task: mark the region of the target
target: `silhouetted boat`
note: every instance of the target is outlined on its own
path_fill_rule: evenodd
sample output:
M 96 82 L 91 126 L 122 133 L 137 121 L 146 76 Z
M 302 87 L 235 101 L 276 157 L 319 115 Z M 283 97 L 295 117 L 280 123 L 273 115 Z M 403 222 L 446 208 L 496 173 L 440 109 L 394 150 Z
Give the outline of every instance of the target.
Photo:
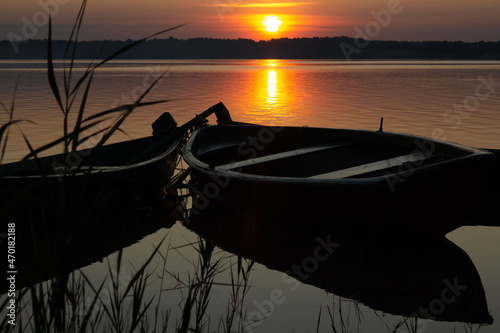
M 48 208 L 70 210 L 78 214 L 86 213 L 90 208 L 111 211 L 113 215 L 120 211 L 125 212 L 131 207 L 142 207 L 166 196 L 164 189 L 173 174 L 186 133 L 194 127 L 206 122 L 205 118 L 215 112 L 220 112 L 221 103 L 210 108 L 198 116 L 179 127 L 169 113 L 165 113 L 153 123 L 153 135 L 144 138 L 106 145 L 91 149 L 44 157 L 37 157 L 19 162 L 0 165 L 0 208 L 4 216 L 10 211 L 10 216 L 17 217 L 28 211 L 37 218 L 41 209 Z
M 294 127 L 271 127 L 245 124 L 205 126 L 194 132 L 185 146 L 183 157 L 191 168 L 199 189 L 195 191 L 199 208 L 215 201 L 232 205 L 249 212 L 258 211 L 282 217 L 300 214 L 310 217 L 312 213 L 322 217 L 329 216 L 331 225 L 341 234 L 362 230 L 381 236 L 421 239 L 420 237 L 441 239 L 445 234 L 466 223 L 475 209 L 478 197 L 488 180 L 495 158 L 493 153 L 461 145 L 417 136 L 379 131 Z
M 73 271 L 99 261 L 111 254 L 134 244 L 163 228 L 171 228 L 180 217 L 179 198 L 168 195 L 150 215 L 138 214 L 124 218 L 115 218 L 123 214 L 116 212 L 109 217 L 82 219 L 75 222 L 69 215 L 67 220 L 61 220 L 60 216 L 41 217 L 16 225 L 16 254 L 17 270 L 16 288 L 19 290 L 24 287 L 56 277 L 67 276 Z M 6 293 L 9 286 L 6 280 L 0 283 L 0 294 Z M 0 268 L 8 272 L 7 262 L 1 262 Z

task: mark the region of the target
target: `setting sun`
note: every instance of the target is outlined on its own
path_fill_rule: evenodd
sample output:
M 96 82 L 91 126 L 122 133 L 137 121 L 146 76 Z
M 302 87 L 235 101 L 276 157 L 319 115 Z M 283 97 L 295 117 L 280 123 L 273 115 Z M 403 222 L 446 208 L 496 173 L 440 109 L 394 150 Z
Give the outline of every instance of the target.
M 262 22 L 262 23 L 264 26 L 266 31 L 269 32 L 277 32 L 279 29 L 282 23 L 282 21 L 276 16 L 266 16 Z

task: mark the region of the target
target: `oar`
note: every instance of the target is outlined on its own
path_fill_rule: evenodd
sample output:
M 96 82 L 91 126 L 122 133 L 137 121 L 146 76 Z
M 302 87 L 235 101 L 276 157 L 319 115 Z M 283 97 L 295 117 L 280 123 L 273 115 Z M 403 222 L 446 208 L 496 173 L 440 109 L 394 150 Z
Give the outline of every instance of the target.
M 126 165 L 131 165 L 145 159 L 154 153 L 160 148 L 163 147 L 171 141 L 187 132 L 190 129 L 198 125 L 200 125 L 206 122 L 206 118 L 215 113 L 219 123 L 231 123 L 232 121 L 231 117 L 227 109 L 222 102 L 217 103 L 219 104 L 214 105 L 202 113 L 198 115 L 194 118 L 174 130 L 149 147 L 140 154 L 135 157 L 129 161 Z

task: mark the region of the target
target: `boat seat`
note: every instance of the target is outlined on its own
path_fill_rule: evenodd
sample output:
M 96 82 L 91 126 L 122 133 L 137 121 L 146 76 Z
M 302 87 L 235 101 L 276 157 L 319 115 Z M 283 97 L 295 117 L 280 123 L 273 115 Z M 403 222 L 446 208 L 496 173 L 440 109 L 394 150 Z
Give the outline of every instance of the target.
M 346 178 L 350 177 L 383 170 L 399 166 L 405 164 L 403 163 L 422 161 L 430 158 L 429 156 L 411 154 L 378 161 L 366 164 L 343 169 L 321 174 L 308 177 L 310 179 L 339 179 Z
M 282 152 L 250 159 L 237 162 L 234 162 L 218 166 L 216 168 L 224 170 L 229 170 L 244 167 L 277 160 L 311 153 L 325 150 L 347 146 L 353 144 L 353 142 L 336 142 L 334 143 L 329 143 L 287 151 Z

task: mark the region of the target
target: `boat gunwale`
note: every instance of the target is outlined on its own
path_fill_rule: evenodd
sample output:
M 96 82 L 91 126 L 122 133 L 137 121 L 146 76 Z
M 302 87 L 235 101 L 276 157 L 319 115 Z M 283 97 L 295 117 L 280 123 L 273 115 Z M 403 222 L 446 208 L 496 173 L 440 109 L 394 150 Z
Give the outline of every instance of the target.
M 89 176 L 97 174 L 102 174 L 132 170 L 160 161 L 165 158 L 166 158 L 182 144 L 182 135 L 180 135 L 172 140 L 167 150 L 163 151 L 158 155 L 146 160 L 129 165 L 115 166 L 83 166 L 75 168 L 74 170 L 80 170 L 73 174 L 71 169 L 69 172 L 74 176 L 80 177 L 81 176 Z M 56 172 L 52 174 L 10 175 L 4 176 L 0 175 L 0 180 L 33 179 L 62 177 L 59 173 Z M 103 146 L 109 148 L 110 146 L 123 145 L 129 143 L 152 138 L 156 136 L 148 136 L 128 141 L 124 141 Z M 41 159 L 52 159 L 56 162 L 57 157 L 62 157 L 65 153 L 41 157 Z M 14 165 L 21 162 L 14 162 L 6 164 L 0 165 L 1 168 L 10 164 Z M 82 152 L 83 150 L 73 152 L 75 153 Z M 71 155 L 71 152 L 67 153 Z
M 236 125 L 226 124 L 224 125 L 207 125 L 197 129 L 192 133 L 183 150 L 183 158 L 193 168 L 205 173 L 209 174 L 213 177 L 229 177 L 236 180 L 248 182 L 257 181 L 271 184 L 320 185 L 354 185 L 365 186 L 369 185 L 376 186 L 381 183 L 387 183 L 389 177 L 401 177 L 405 179 L 411 176 L 408 174 L 409 170 L 405 170 L 385 175 L 362 178 L 317 179 L 301 177 L 287 177 L 271 176 L 250 174 L 219 168 L 216 166 L 212 166 L 202 161 L 195 156 L 192 151 L 192 146 L 202 131 L 211 128 L 245 127 L 254 129 L 263 128 L 275 129 L 284 127 L 247 124 L 248 125 Z M 380 135 L 404 138 L 407 140 L 422 140 L 428 142 L 433 142 L 442 146 L 468 152 L 468 154 L 422 166 L 416 166 L 411 169 L 411 175 L 424 173 L 437 168 L 452 166 L 474 159 L 487 158 L 490 156 L 494 158 L 494 154 L 488 151 L 438 139 L 425 137 L 419 135 L 390 132 L 334 128 L 310 127 L 286 126 L 287 129 L 298 130 L 306 127 L 308 131 L 321 130 L 344 131 L 351 134 L 360 133 L 367 135 Z

